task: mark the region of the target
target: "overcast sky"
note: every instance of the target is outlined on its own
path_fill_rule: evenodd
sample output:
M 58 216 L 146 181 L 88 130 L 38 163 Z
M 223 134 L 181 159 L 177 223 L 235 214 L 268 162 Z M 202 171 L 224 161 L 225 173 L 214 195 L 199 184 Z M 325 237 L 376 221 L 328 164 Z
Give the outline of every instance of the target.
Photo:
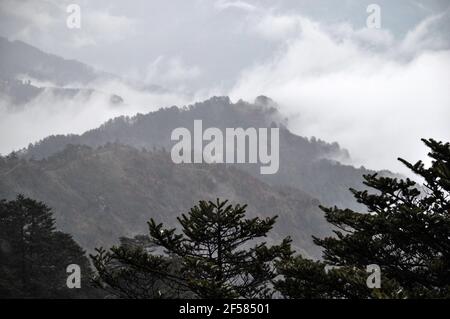
M 429 137 L 450 140 L 450 101 L 448 88 L 450 84 L 450 12 L 448 0 L 346 1 L 322 0 L 202 0 L 72 1 L 0 0 L 0 35 L 24 41 L 50 53 L 79 60 L 103 70 L 150 84 L 156 84 L 175 90 L 194 93 L 196 97 L 206 98 L 212 94 L 229 95 L 235 100 L 242 98 L 250 100 L 263 93 L 279 102 L 281 111 L 289 116 L 291 129 L 298 134 L 319 137 L 329 141 L 337 141 L 350 151 L 356 164 L 363 164 L 372 168 L 389 168 L 399 170 L 394 158 L 400 155 L 413 160 L 422 156 L 424 149 L 420 146 L 419 137 Z M 66 8 L 71 2 L 81 6 L 81 29 L 67 29 L 66 24 Z M 367 8 L 373 2 L 381 7 L 381 29 L 367 29 Z M 171 99 L 163 101 L 168 105 L 154 105 L 158 107 L 170 105 Z M 181 99 L 174 97 L 173 102 L 179 103 Z

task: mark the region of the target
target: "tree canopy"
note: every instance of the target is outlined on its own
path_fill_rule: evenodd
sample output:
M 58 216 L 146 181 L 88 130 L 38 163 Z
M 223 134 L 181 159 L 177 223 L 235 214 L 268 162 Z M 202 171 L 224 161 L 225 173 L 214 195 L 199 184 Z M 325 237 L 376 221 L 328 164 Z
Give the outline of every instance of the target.
M 398 159 L 403 163 L 425 183 L 421 186 L 409 178 L 403 179 L 384 177 L 373 174 L 364 176 L 364 184 L 377 191 L 373 193 L 351 189 L 357 201 L 367 207 L 367 212 L 357 212 L 347 209 L 321 207 L 325 213 L 327 221 L 335 227 L 334 236 L 321 239 L 314 237 L 314 242 L 323 248 L 323 261 L 312 261 L 299 256 L 289 258 L 278 263 L 279 273 L 284 277 L 277 281 L 275 287 L 287 298 L 437 298 L 450 297 L 450 144 L 424 139 L 423 141 L 430 150 L 431 165 L 427 168 L 422 161 L 412 164 L 403 159 Z M 375 264 L 381 268 L 381 288 L 368 288 L 366 281 L 367 275 L 366 266 Z
M 156 248 L 163 249 L 159 254 L 151 253 L 142 248 L 114 247 L 108 252 L 100 248 L 97 255 L 92 257 L 98 272 L 97 283 L 107 289 L 115 291 L 120 295 L 124 283 L 122 275 L 127 272 L 146 274 L 153 278 L 152 285 L 157 278 L 162 280 L 166 286 L 170 285 L 171 289 L 157 292 L 161 295 L 172 293 L 172 297 L 178 297 L 180 291 L 197 298 L 249 298 L 269 296 L 271 294 L 270 283 L 276 276 L 274 261 L 291 254 L 290 239 L 286 238 L 278 245 L 269 246 L 262 240 L 274 225 L 276 217 L 264 219 L 257 218 L 245 219 L 246 206 L 232 205 L 218 199 L 216 202 L 201 201 L 186 214 L 182 214 L 178 221 L 182 227 L 182 233 L 177 233 L 175 228 L 169 229 L 151 219 L 148 223 L 149 229 L 149 240 Z M 167 258 L 175 259 L 177 267 L 171 265 Z M 139 294 L 132 297 L 149 297 L 145 294 Z M 112 265 L 120 264 L 119 270 Z M 111 280 L 111 278 L 122 278 L 118 280 Z M 174 290 L 179 293 L 173 295 Z
M 65 298 L 99 296 L 89 287 L 89 280 L 91 272 L 89 261 L 81 247 L 74 241 L 70 235 L 57 231 L 51 209 L 41 202 L 19 195 L 12 201 L 0 200 L 0 296 L 7 298 Z M 81 268 L 81 289 L 68 289 L 67 284 L 67 265 L 76 264 Z

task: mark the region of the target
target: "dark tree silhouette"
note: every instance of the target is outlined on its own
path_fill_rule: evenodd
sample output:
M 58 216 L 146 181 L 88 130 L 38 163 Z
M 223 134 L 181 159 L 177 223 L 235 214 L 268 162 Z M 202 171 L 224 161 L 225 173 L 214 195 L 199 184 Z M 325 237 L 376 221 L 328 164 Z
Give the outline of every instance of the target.
M 95 296 L 100 296 L 89 285 L 89 279 L 91 272 L 89 265 L 89 261 L 81 247 L 74 241 L 70 235 L 56 231 L 55 222 L 50 208 L 43 203 L 18 195 L 16 199 L 11 201 L 0 200 L 0 296 L 7 298 L 69 298 Z M 66 283 L 69 275 L 66 271 L 69 264 L 78 264 L 81 269 L 81 289 L 69 289 Z
M 193 297 L 186 289 L 173 281 L 173 275 L 177 270 L 176 261 L 171 258 L 163 256 L 153 256 L 155 246 L 150 241 L 148 236 L 137 236 L 133 239 L 127 238 L 120 238 L 121 245 L 117 247 L 113 247 L 108 251 L 102 248 L 96 249 L 97 255 L 91 255 L 93 264 L 97 271 L 96 275 L 92 278 L 95 286 L 104 290 L 111 296 L 129 299 L 152 299 Z
M 246 206 L 230 205 L 225 201 L 212 202 L 200 201 L 198 205 L 193 207 L 187 215 L 183 214 L 178 220 L 182 227 L 182 234 L 176 233 L 176 229 L 165 229 L 162 224 L 157 224 L 152 218 L 149 222 L 150 242 L 154 245 L 165 250 L 166 255 L 151 253 L 142 248 L 118 247 L 113 247 L 109 253 L 100 248 L 97 255 L 92 257 L 99 274 L 96 280 L 101 287 L 115 291 L 117 295 L 141 298 L 152 297 L 154 293 L 142 293 L 140 289 L 123 292 L 124 282 L 122 278 L 126 277 L 127 285 L 142 287 L 143 281 L 134 277 L 146 275 L 150 277 L 150 287 L 162 283 L 170 285 L 170 289 L 159 290 L 158 294 L 167 297 L 178 297 L 181 291 L 193 297 L 206 298 L 243 298 L 266 297 L 271 294 L 270 283 L 276 276 L 274 261 L 291 255 L 290 239 L 286 238 L 281 244 L 269 247 L 261 240 L 273 227 L 276 217 L 264 219 L 257 218 L 245 219 Z M 172 264 L 167 258 L 173 258 Z
M 314 242 L 323 248 L 323 262 L 315 262 L 301 257 L 289 258 L 278 263 L 279 273 L 285 277 L 276 282 L 275 287 L 287 298 L 374 298 L 381 297 L 404 298 L 450 298 L 450 144 L 424 139 L 423 141 L 430 150 L 431 166 L 427 168 L 421 161 L 414 164 L 398 159 L 425 181 L 422 187 L 409 179 L 403 180 L 387 177 L 380 177 L 376 174 L 364 176 L 366 185 L 378 191 L 373 193 L 351 190 L 358 202 L 367 206 L 367 212 L 359 213 L 349 209 L 329 208 L 322 207 L 328 221 L 335 226 L 335 236 L 322 239 L 314 238 Z M 381 268 L 381 289 L 369 289 L 366 284 L 366 265 L 375 264 Z M 331 266 L 330 270 L 326 271 L 324 266 Z

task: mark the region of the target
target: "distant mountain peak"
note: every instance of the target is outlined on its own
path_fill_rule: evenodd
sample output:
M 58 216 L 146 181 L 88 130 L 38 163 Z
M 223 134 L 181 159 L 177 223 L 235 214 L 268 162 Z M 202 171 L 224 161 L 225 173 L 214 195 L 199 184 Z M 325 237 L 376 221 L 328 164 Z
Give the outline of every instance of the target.
M 47 53 L 37 48 L 22 41 L 17 40 L 11 41 L 5 38 L 0 37 L 0 71 L 0 78 L 9 80 L 18 78 L 18 76 L 25 75 L 41 81 L 48 81 L 54 83 L 59 86 L 62 86 L 74 83 L 88 83 L 101 76 L 107 77 L 112 75 L 96 70 L 90 66 L 75 60 L 68 60 L 53 54 Z
M 264 107 L 273 108 L 278 109 L 278 105 L 275 101 L 268 97 L 264 95 L 259 95 L 261 96 L 256 97 L 254 103 L 256 105 Z

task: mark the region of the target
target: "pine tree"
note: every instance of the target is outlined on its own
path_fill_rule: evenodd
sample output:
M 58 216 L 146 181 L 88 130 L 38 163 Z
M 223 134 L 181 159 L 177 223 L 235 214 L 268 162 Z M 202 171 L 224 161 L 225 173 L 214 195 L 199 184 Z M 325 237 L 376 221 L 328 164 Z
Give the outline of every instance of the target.
M 97 271 L 93 278 L 93 282 L 95 286 L 107 292 L 109 296 L 128 299 L 143 299 L 186 298 L 191 296 L 186 290 L 171 279 L 177 269 L 176 262 L 171 258 L 163 256 L 153 256 L 154 246 L 148 236 L 137 236 L 134 238 L 120 238 L 121 243 L 118 247 L 114 246 L 108 251 L 102 248 L 96 249 L 97 254 L 90 256 Z
M 424 180 L 424 186 L 418 186 L 413 180 L 381 177 L 376 174 L 364 176 L 366 186 L 376 189 L 377 193 L 370 193 L 366 190 L 362 191 L 351 190 L 358 202 L 367 206 L 367 212 L 359 213 L 349 209 L 329 208 L 322 207 L 327 219 L 335 228 L 335 236 L 322 239 L 314 238 L 314 242 L 324 249 L 322 262 L 316 262 L 300 257 L 290 258 L 278 263 L 279 273 L 285 277 L 276 282 L 275 286 L 283 295 L 289 298 L 434 298 L 450 298 L 450 144 L 430 140 L 422 140 L 430 149 L 431 166 L 427 168 L 421 161 L 414 164 L 398 159 L 416 174 Z M 366 265 L 378 265 L 381 270 L 381 288 L 368 289 Z
M 100 248 L 97 255 L 92 257 L 99 275 L 97 281 L 116 291 L 122 287 L 117 281 L 107 280 L 112 277 L 120 278 L 121 274 L 111 270 L 111 265 L 119 263 L 121 268 L 134 274 L 147 274 L 161 280 L 167 285 L 171 284 L 172 291 L 182 291 L 192 297 L 205 298 L 243 298 L 266 297 L 270 295 L 270 282 L 276 275 L 274 261 L 292 254 L 290 246 L 291 239 L 287 238 L 280 244 L 269 247 L 262 240 L 272 228 L 277 217 L 263 219 L 257 218 L 245 219 L 246 206 L 230 205 L 225 201 L 218 200 L 214 202 L 201 201 L 187 213 L 177 219 L 182 227 L 182 233 L 177 233 L 176 229 L 165 229 L 163 224 L 158 224 L 152 219 L 148 222 L 150 239 L 155 248 L 164 249 L 165 255 L 149 253 L 142 249 L 131 249 L 124 247 L 113 247 L 109 253 Z M 175 297 L 180 296 L 167 294 L 167 290 L 161 293 L 167 297 Z M 166 258 L 172 258 L 172 263 L 168 262 Z M 134 285 L 140 285 L 135 280 Z M 149 296 L 142 294 L 143 298 Z
M 18 195 L 16 199 L 11 201 L 0 200 L 0 295 L 5 298 L 60 298 L 85 297 L 90 294 L 98 296 L 89 286 L 89 277 L 91 272 L 89 262 L 80 246 L 73 240 L 71 236 L 56 230 L 54 219 L 50 208 L 43 203 Z M 68 289 L 66 282 L 68 275 L 65 270 L 69 264 L 78 264 L 81 268 L 82 289 Z

